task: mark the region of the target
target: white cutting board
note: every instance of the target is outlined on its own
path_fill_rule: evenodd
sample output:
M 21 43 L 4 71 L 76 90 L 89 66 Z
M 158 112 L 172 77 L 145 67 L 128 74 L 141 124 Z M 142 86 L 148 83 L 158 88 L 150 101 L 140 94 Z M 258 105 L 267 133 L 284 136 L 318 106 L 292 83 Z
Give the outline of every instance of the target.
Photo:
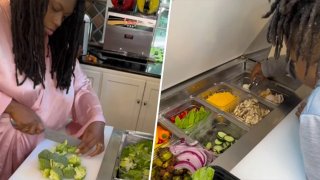
M 23 180 L 27 179 L 42 180 L 47 180 L 42 175 L 38 167 L 38 155 L 42 150 L 47 149 L 51 149 L 57 145 L 57 143 L 53 141 L 46 139 L 40 143 L 32 152 L 28 157 L 20 166 L 10 178 L 10 180 Z M 95 180 L 99 171 L 104 156 L 105 150 L 104 152 L 94 157 L 86 156 L 82 156 L 81 159 L 82 160 L 81 164 L 86 167 L 87 171 L 87 174 L 85 180 Z M 108 143 L 112 133 L 113 127 L 107 126 L 106 125 L 104 133 L 105 137 L 105 147 L 106 147 Z

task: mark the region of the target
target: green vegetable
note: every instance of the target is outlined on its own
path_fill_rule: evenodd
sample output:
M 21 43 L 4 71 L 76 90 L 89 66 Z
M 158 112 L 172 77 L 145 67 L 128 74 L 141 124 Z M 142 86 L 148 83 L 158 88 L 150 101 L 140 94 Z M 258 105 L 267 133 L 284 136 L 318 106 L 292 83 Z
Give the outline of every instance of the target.
M 192 180 L 212 180 L 214 176 L 214 169 L 210 167 L 202 167 L 192 174 Z
M 49 168 L 47 169 L 41 170 L 42 175 L 46 178 L 48 178 L 50 175 L 50 169 Z
M 39 169 L 41 170 L 50 169 L 51 168 L 50 161 L 47 159 L 39 158 Z
M 53 153 L 46 149 L 42 151 L 38 154 L 38 158 L 41 159 L 39 158 L 43 159 L 47 159 L 47 160 L 51 159 Z
M 212 143 L 210 142 L 209 141 L 206 145 L 206 149 L 209 150 L 212 148 Z
M 142 140 L 140 142 L 126 146 L 122 151 L 120 158 L 119 177 L 123 179 L 148 179 L 150 163 L 151 163 L 152 141 L 148 140 Z
M 79 156 L 75 154 L 77 147 L 68 145 L 66 140 L 62 143 L 57 145 L 55 148 L 54 152 L 48 151 L 50 150 L 45 150 L 41 151 L 38 155 L 39 161 L 39 169 L 40 169 L 43 176 L 50 179 L 55 180 L 59 180 L 64 178 L 80 180 L 84 179 L 86 175 L 86 169 L 82 166 L 81 165 L 81 160 Z
M 69 166 L 63 169 L 63 176 L 66 178 L 70 178 L 70 179 L 74 177 L 76 173 L 74 167 L 73 169 L 72 165 L 69 165 Z
M 50 170 L 50 172 L 49 179 L 52 180 L 61 180 L 63 178 L 63 174 L 61 170 L 61 169 L 54 167 Z
M 81 160 L 80 157 L 74 154 L 72 154 L 68 159 L 68 163 L 74 165 L 72 166 L 77 166 L 81 164 Z
M 86 174 L 86 169 L 84 167 L 80 166 L 76 167 L 75 167 L 74 171 L 75 169 L 75 173 L 74 178 L 76 180 L 81 180 L 85 178 Z
M 202 105 L 199 109 L 198 111 L 197 108 L 195 108 L 191 109 L 186 116 L 182 119 L 177 115 L 175 118 L 175 125 L 181 129 L 186 129 L 191 128 L 199 122 L 204 119 L 208 116 L 209 112 L 206 111 Z

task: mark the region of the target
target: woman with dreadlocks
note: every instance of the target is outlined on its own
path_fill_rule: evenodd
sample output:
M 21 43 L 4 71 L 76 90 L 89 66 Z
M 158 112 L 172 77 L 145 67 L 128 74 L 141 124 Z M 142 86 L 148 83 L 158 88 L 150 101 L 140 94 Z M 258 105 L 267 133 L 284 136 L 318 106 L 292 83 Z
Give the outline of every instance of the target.
M 320 65 L 320 0 L 276 0 L 272 5 L 270 10 L 264 17 L 266 18 L 272 15 L 267 36 L 267 40 L 275 47 L 274 61 L 267 61 L 260 64 L 256 65 L 252 72 L 253 77 L 259 74 L 267 77 L 276 76 L 284 72 L 285 67 L 291 75 L 314 89 L 307 102 L 300 116 L 300 139 L 301 149 L 303 157 L 306 175 L 309 180 L 320 179 L 320 157 L 319 153 L 320 147 Z M 284 42 L 287 48 L 286 58 L 279 59 L 280 52 Z
M 84 0 L 0 0 L 0 127 L 0 179 L 7 179 L 24 160 L 42 138 L 44 127 L 57 130 L 66 126 L 67 132 L 81 139 L 78 151 L 82 154 L 88 153 L 91 157 L 104 151 L 104 131 L 105 121 L 99 100 L 93 91 L 89 81 L 81 70 L 76 58 L 80 35 L 79 30 L 83 21 L 84 11 Z M 71 122 L 67 121 L 69 115 L 73 116 Z

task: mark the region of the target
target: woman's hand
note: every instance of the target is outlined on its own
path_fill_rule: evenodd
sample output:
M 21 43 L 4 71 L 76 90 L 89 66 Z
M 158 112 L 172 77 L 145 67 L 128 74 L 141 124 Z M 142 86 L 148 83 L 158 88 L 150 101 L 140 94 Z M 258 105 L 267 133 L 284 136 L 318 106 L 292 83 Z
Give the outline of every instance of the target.
M 24 133 L 30 134 L 32 135 L 36 134 L 40 134 L 44 129 L 44 128 L 43 124 L 39 116 L 32 110 L 28 107 L 15 101 L 13 99 L 4 112 L 10 114 L 11 118 L 11 122 L 14 128 Z
M 262 77 L 264 80 L 265 76 L 263 74 L 261 66 L 261 63 L 257 63 L 253 68 L 251 72 L 251 79 L 253 80 L 257 77 Z
M 101 122 L 92 122 L 86 129 L 81 137 L 81 141 L 82 141 L 78 147 L 78 152 L 82 154 L 85 154 L 94 147 L 95 147 L 95 150 L 88 155 L 91 156 L 91 157 L 99 154 L 104 151 L 105 147 L 104 146 L 104 131 L 105 123 Z

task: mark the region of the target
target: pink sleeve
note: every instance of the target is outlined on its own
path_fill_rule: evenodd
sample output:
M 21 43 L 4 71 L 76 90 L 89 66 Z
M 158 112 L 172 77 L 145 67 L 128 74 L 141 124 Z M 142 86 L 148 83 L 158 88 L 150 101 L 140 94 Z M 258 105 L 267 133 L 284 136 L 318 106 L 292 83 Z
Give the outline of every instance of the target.
M 0 115 L 4 113 L 5 110 L 10 103 L 12 99 L 12 98 L 1 92 L 0 93 Z
M 93 122 L 99 121 L 105 123 L 105 120 L 100 102 L 98 97 L 92 88 L 90 80 L 86 76 L 81 69 L 78 61 L 77 61 L 74 73 L 75 77 L 74 84 L 75 96 L 72 111 L 72 121 L 67 127 L 68 132 L 74 135 L 79 138 L 83 133 L 87 126 Z

